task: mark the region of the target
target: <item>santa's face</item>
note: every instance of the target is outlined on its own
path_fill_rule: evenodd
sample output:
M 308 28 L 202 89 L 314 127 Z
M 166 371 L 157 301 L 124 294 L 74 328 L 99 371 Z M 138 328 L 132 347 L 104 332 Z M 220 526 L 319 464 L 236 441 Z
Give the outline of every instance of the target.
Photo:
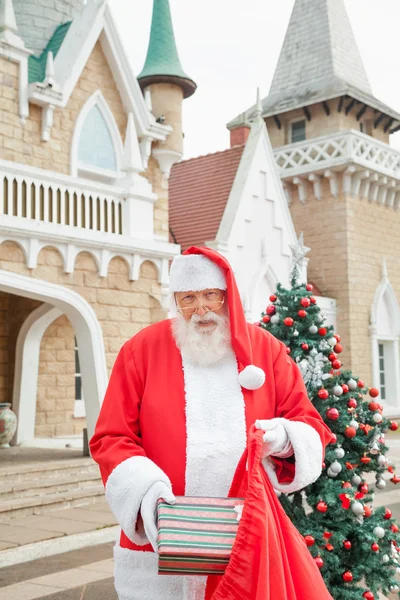
M 192 321 L 194 327 L 199 331 L 206 333 L 210 333 L 216 329 L 218 320 L 213 318 L 213 314 L 220 316 L 225 315 L 225 305 L 224 307 L 225 293 L 223 290 L 215 289 L 207 289 L 199 292 L 190 291 L 186 292 L 176 292 L 175 297 L 178 311 L 186 321 Z

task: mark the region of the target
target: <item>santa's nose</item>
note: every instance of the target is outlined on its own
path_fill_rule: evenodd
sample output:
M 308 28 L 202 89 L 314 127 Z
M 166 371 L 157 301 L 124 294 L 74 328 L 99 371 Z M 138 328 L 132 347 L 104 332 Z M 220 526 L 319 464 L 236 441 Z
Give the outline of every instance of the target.
M 200 316 L 204 316 L 208 311 L 205 307 L 201 306 L 199 306 L 197 310 L 197 314 Z

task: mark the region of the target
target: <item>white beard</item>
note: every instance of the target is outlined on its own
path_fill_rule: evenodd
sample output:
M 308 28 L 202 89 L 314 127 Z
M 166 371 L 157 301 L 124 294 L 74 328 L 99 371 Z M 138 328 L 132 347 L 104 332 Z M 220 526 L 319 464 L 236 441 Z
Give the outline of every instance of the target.
M 219 362 L 227 356 L 232 353 L 231 338 L 229 324 L 229 319 L 227 315 L 220 316 L 210 311 L 201 317 L 195 313 L 187 322 L 181 314 L 172 320 L 172 330 L 174 338 L 179 349 L 185 357 L 193 362 L 202 366 L 209 366 Z M 209 322 L 214 321 L 218 326 L 210 331 L 202 329 L 198 326 L 198 322 Z

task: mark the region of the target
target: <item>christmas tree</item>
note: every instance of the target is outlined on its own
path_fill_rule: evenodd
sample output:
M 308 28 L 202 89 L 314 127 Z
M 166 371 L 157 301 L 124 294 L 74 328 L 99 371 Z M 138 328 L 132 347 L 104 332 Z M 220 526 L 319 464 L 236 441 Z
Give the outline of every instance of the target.
M 299 492 L 280 496 L 283 507 L 302 535 L 323 576 L 329 591 L 335 600 L 378 600 L 378 592 L 397 598 L 399 589 L 395 576 L 399 571 L 400 534 L 398 526 L 387 508 L 373 508 L 373 488 L 384 489 L 387 479 L 396 484 L 400 481 L 386 455 L 388 448 L 385 442 L 385 433 L 398 428 L 397 423 L 384 417 L 381 405 L 378 401 L 379 390 L 368 387 L 352 372 L 343 368 L 340 359 L 342 348 L 340 337 L 331 326 L 326 326 L 324 317 L 313 294 L 313 286 L 299 283 L 299 273 L 307 248 L 303 247 L 302 236 L 296 246 L 292 248 L 294 259 L 290 289 L 285 289 L 279 284 L 258 324 L 286 344 L 288 353 L 301 370 L 310 399 L 332 432 L 332 440 L 326 451 L 322 474 L 318 481 Z

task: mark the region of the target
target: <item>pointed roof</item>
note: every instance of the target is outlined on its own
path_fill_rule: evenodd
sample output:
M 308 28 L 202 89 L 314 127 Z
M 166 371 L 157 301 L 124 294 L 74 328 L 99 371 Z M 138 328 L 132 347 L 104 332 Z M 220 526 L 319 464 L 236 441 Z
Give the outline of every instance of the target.
M 40 82 L 44 81 L 46 74 L 46 67 L 49 54 L 51 53 L 54 59 L 57 55 L 68 31 L 71 24 L 71 22 L 66 23 L 58 26 L 47 44 L 45 48 L 39 56 L 30 56 L 28 60 L 28 71 L 29 83 L 34 82 Z
M 182 87 L 185 98 L 191 96 L 195 91 L 197 86 L 194 81 L 187 76 L 181 65 L 176 45 L 170 9 L 169 0 L 154 0 L 150 38 L 145 64 L 142 71 L 137 78 L 142 88 L 142 89 L 152 83 L 168 82 L 172 82 Z
M 342 96 L 348 96 L 375 109 L 397 121 L 400 120 L 400 115 L 374 97 L 355 38 L 354 33 L 343 0 L 296 0 L 294 6 L 269 93 L 263 101 L 263 118 L 275 115 Z M 234 128 L 250 119 L 256 107 L 253 107 L 228 124 L 228 128 Z

